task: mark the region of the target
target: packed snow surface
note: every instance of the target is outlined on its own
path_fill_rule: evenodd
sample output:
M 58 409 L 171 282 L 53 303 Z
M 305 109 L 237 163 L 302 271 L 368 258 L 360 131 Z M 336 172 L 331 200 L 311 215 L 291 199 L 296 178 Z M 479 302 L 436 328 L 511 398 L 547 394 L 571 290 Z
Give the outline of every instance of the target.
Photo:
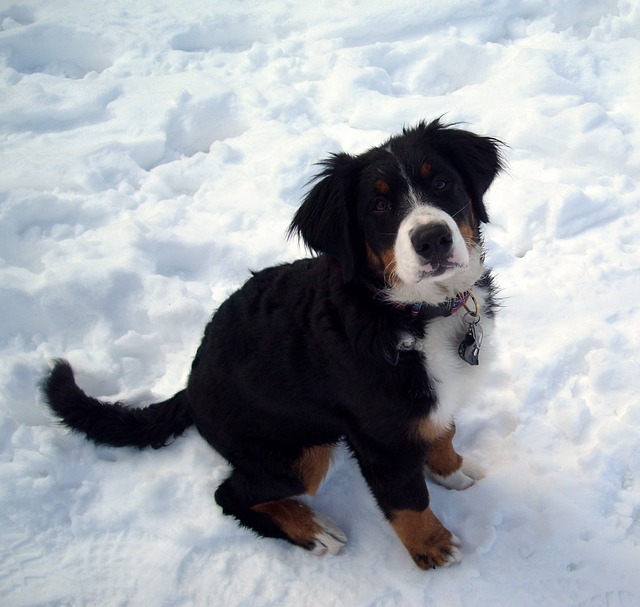
M 333 1 L 303 2 L 127 0 L 0 0 L 0 350 L 0 604 L 8 606 L 447 606 L 523 606 L 636 607 L 640 602 L 640 5 L 634 0 Z M 438 117 L 505 141 L 509 171 L 495 182 L 486 198 L 492 221 L 484 233 L 504 303 L 496 329 L 497 360 L 458 420 L 457 449 L 483 463 L 488 475 L 462 493 L 431 486 L 432 509 L 463 542 L 461 565 L 427 572 L 418 569 L 381 515 L 349 455 L 341 448 L 314 505 L 347 532 L 350 540 L 338 556 L 317 557 L 280 541 L 258 539 L 222 515 L 212 496 L 229 467 L 193 430 L 160 452 L 97 447 L 59 427 L 43 407 L 37 384 L 54 357 L 67 356 L 82 387 L 94 396 L 143 404 L 169 396 L 184 385 L 192 357 L 210 313 L 256 269 L 306 254 L 284 234 L 320 158 L 338 150 L 359 153 L 408 125 Z

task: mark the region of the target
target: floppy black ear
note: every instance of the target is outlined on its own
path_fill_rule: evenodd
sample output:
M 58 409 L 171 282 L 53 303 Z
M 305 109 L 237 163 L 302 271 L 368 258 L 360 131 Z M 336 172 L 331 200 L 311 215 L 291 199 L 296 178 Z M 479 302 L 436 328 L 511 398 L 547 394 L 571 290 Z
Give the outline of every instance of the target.
M 483 196 L 497 175 L 504 167 L 500 149 L 505 145 L 500 141 L 490 137 L 480 136 L 470 132 L 454 128 L 443 126 L 437 121 L 430 124 L 426 129 L 433 129 L 430 135 L 430 141 L 434 148 L 451 162 L 462 176 L 467 190 L 472 200 L 473 207 L 479 220 L 485 223 L 489 221 L 488 213 L 483 201 Z
M 355 209 L 358 168 L 358 162 L 354 157 L 344 153 L 339 153 L 322 162 L 324 169 L 313 179 L 316 183 L 306 196 L 302 204 L 294 216 L 288 231 L 289 235 L 296 234 L 301 237 L 308 247 L 318 253 L 325 253 L 338 259 L 341 265 L 345 282 L 349 281 L 355 276 L 356 266 L 356 255 L 353 228 L 353 217 Z

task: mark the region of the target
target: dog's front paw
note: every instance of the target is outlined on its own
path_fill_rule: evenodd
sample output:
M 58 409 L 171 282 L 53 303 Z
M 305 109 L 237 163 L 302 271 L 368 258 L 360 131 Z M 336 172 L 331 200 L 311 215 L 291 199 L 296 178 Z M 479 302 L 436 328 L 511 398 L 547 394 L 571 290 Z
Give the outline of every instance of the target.
M 476 461 L 472 459 L 464 457 L 461 469 L 464 474 L 469 477 L 475 481 L 485 478 L 486 474 L 483 466 Z
M 430 509 L 430 507 L 422 511 L 404 510 L 397 510 L 390 515 L 390 522 L 398 536 L 417 565 L 422 569 L 430 569 L 440 566 L 444 567 L 460 562 L 462 557 L 460 549 L 460 541 L 444 527 Z
M 433 539 L 418 551 L 412 553 L 411 555 L 418 566 L 422 569 L 433 569 L 437 567 L 447 567 L 461 562 L 462 558 L 459 539 L 444 528 L 444 533 L 441 537 Z
M 463 490 L 468 488 L 475 484 L 475 482 L 485 477 L 485 474 L 482 466 L 473 460 L 464 458 L 461 467 L 451 474 L 444 476 L 431 472 L 430 475 L 434 481 L 443 486 L 450 489 Z

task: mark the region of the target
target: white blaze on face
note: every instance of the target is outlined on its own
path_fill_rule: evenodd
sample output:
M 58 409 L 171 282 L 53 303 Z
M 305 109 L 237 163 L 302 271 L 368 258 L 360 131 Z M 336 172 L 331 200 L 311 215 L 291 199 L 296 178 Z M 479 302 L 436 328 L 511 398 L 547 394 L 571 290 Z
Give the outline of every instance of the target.
M 411 211 L 400 225 L 394 246 L 397 277 L 406 285 L 416 284 L 424 279 L 428 279 L 438 268 L 434 268 L 417 253 L 412 242 L 411 236 L 416 229 L 426 226 L 446 225 L 451 233 L 452 242 L 449 255 L 445 261 L 448 267 L 444 273 L 440 272 L 437 276 L 438 280 L 445 278 L 450 274 L 469 265 L 469 252 L 458 226 L 449 214 L 434 206 L 422 204 L 414 204 Z

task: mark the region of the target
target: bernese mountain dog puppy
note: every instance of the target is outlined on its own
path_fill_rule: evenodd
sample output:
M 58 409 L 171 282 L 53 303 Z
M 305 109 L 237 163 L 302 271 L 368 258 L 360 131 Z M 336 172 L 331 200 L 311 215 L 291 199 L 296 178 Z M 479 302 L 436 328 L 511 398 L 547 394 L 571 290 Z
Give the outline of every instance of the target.
M 435 121 L 418 125 L 361 154 L 337 153 L 322 163 L 322 169 L 292 221 L 289 233 L 300 237 L 316 256 L 258 271 L 220 306 L 205 330 L 186 387 L 167 400 L 141 409 L 101 401 L 83 394 L 67 361 L 58 360 L 42 386 L 47 404 L 64 424 L 100 444 L 159 448 L 193 424 L 208 443 L 231 464 L 232 471 L 214 495 L 223 512 L 263 537 L 281 538 L 315 553 L 337 553 L 348 539 L 335 523 L 296 498 L 315 494 L 330 465 L 334 445 L 343 440 L 355 458 L 377 504 L 418 566 L 425 569 L 459 562 L 461 555 L 458 540 L 440 523 L 430 508 L 425 473 L 447 488 L 465 489 L 483 476 L 479 467 L 457 455 L 452 444 L 456 409 L 475 396 L 486 353 L 481 345 L 490 330 L 496 306 L 494 280 L 484 265 L 481 224 L 489 219 L 482 197 L 503 166 L 500 141 Z

